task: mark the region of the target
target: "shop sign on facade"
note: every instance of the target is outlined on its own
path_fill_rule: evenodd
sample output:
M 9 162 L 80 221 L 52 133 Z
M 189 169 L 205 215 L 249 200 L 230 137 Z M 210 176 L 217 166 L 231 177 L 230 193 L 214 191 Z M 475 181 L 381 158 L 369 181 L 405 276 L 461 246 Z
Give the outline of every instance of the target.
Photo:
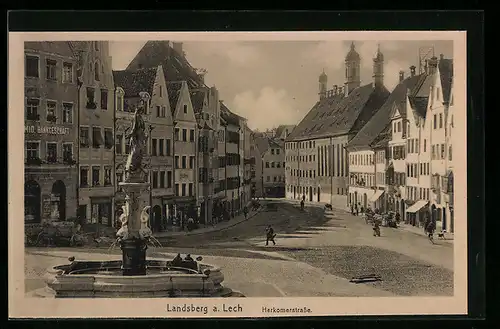
M 34 134 L 56 135 L 69 135 L 70 133 L 70 129 L 66 127 L 56 126 L 40 126 L 28 125 L 30 126 L 25 126 L 25 133 Z

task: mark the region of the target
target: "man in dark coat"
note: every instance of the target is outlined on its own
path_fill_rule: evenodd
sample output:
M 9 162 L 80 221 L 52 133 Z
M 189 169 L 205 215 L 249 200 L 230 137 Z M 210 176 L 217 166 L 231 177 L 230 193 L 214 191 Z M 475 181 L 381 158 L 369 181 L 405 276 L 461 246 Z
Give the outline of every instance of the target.
M 268 226 L 266 229 L 266 246 L 268 245 L 269 241 L 273 242 L 273 245 L 277 245 L 276 244 L 274 239 L 276 235 L 274 232 L 273 228 L 269 225 Z

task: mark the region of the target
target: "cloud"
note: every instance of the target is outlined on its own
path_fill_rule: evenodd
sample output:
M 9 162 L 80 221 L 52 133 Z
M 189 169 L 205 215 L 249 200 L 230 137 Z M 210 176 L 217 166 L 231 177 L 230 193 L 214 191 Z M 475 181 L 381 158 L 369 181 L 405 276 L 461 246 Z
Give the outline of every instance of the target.
M 399 70 L 407 71 L 410 65 L 407 61 L 390 55 L 396 53 L 403 47 L 396 41 L 384 41 L 380 42 L 374 41 L 354 41 L 355 47 L 361 58 L 361 75 L 362 83 L 367 83 L 371 81 L 371 77 L 373 65 L 373 60 L 380 43 L 380 49 L 384 56 L 384 84 L 390 91 L 396 86 L 399 80 Z M 343 41 L 327 41 L 320 42 L 314 47 L 304 53 L 303 56 L 320 64 L 327 70 L 339 70 L 343 73 L 345 57 L 350 49 L 351 42 Z M 344 79 L 344 75 L 338 77 L 334 80 Z
M 261 54 L 257 48 L 249 43 L 241 42 L 226 42 L 222 41 L 220 42 L 203 42 L 197 43 L 195 51 L 199 52 L 202 56 L 217 56 L 222 57 L 234 64 L 240 66 L 246 65 L 250 63 L 254 63 L 261 59 Z
M 263 87 L 257 95 L 252 91 L 248 91 L 237 94 L 233 99 L 231 108 L 236 113 L 247 118 L 250 129 L 256 129 L 263 130 L 283 124 L 295 124 L 302 119 L 302 115 L 298 110 L 294 109 L 294 99 L 283 89 L 276 90 L 270 87 Z

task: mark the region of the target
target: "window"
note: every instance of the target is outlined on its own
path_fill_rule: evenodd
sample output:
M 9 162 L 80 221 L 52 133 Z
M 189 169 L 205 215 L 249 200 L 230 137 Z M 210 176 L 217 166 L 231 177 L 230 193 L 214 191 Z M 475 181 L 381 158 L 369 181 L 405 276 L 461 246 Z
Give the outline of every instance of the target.
M 92 186 L 100 186 L 100 167 L 98 166 L 92 166 Z
M 285 168 L 285 162 L 283 162 L 283 168 Z
M 58 162 L 57 161 L 57 143 L 51 142 L 50 142 L 46 144 L 47 146 L 47 150 L 46 154 L 47 162 L 52 163 Z
M 167 174 L 167 188 L 171 188 L 172 186 L 172 171 L 168 171 Z
M 86 91 L 87 97 L 87 101 L 86 108 L 89 109 L 96 109 L 97 107 L 96 103 L 95 102 L 95 92 L 94 88 L 88 87 L 87 87 Z
M 271 154 L 274 155 L 276 153 L 274 151 L 276 150 L 272 149 L 271 150 Z
M 66 162 L 73 161 L 73 144 L 71 143 L 63 143 L 62 148 L 63 146 L 63 161 Z
M 152 156 L 157 156 L 157 139 L 152 139 L 151 152 Z
M 123 182 L 123 173 L 116 173 L 116 180 L 117 184 L 121 182 Z M 119 186 L 118 190 L 121 191 L 121 189 Z
M 94 71 L 94 77 L 95 81 L 99 81 L 99 70 L 100 66 L 98 61 L 95 62 Z
M 194 195 L 193 187 L 193 183 L 189 183 L 189 192 L 188 190 L 189 194 L 187 195 L 192 196 Z
M 120 155 L 122 154 L 123 146 L 123 135 L 117 135 L 115 141 L 115 153 Z
M 276 149 L 276 154 L 279 155 L 280 154 L 280 150 L 278 149 Z
M 108 91 L 103 89 L 101 91 L 101 109 L 106 110 L 108 107 Z
M 180 134 L 180 130 L 179 128 L 175 128 L 174 139 L 175 141 L 179 141 Z
M 426 148 L 427 144 L 426 146 L 427 142 L 426 144 L 426 139 L 424 139 L 423 151 L 426 152 Z
M 159 145 L 158 146 L 159 156 L 164 156 L 165 150 L 164 145 L 164 141 L 163 139 L 159 139 L 158 141 Z
M 80 187 L 88 187 L 88 171 L 89 171 L 88 167 L 81 167 L 80 170 Z
M 266 179 L 267 182 L 270 182 L 270 176 L 267 176 Z
M 182 141 L 186 142 L 187 140 L 187 129 L 182 129 Z
M 65 63 L 67 62 L 63 63 L 63 82 L 66 83 L 72 83 L 73 81 L 73 65 L 70 63 Z
M 157 171 L 153 171 L 152 174 L 152 188 L 154 189 L 158 188 L 158 173 Z
M 448 160 L 451 161 L 452 161 L 452 147 L 450 144 L 448 152 Z
M 101 128 L 97 127 L 93 127 L 92 130 L 93 133 L 92 138 L 92 143 L 93 148 L 99 148 L 102 143 L 102 139 Z
M 161 188 L 165 188 L 165 171 L 160 171 L 159 176 L 160 180 L 159 187 Z
M 194 129 L 190 129 L 189 137 L 189 141 L 192 142 L 194 142 L 195 138 L 195 131 Z
M 26 114 L 27 120 L 33 120 L 37 121 L 41 118 L 40 117 L 38 113 L 39 101 L 38 99 L 29 99 L 27 100 L 26 109 Z
M 175 156 L 175 168 L 178 169 L 179 167 L 179 156 Z
M 275 162 L 271 162 L 271 168 L 275 168 Z
M 111 178 L 111 170 L 112 172 L 111 166 L 105 166 L 104 169 L 104 186 L 108 186 L 112 185 Z
M 185 169 L 187 168 L 187 156 L 182 156 L 182 168 Z
M 113 146 L 113 132 L 111 128 L 105 128 L 104 131 L 104 144 L 106 149 L 111 149 Z
M 157 117 L 161 117 L 161 108 L 160 106 L 156 106 L 156 113 Z
M 434 114 L 433 119 L 433 129 L 437 129 L 437 116 L 438 115 Z
M 179 196 L 179 184 L 175 184 L 175 195 L 178 196 Z
M 439 101 L 440 99 L 440 88 L 438 88 L 440 87 L 436 88 L 436 100 Z
M 401 132 L 401 124 L 400 120 L 397 124 L 397 131 L 400 132 Z
M 195 164 L 195 158 L 194 156 L 190 156 L 189 159 L 189 168 L 192 169 L 194 168 Z
M 30 77 L 39 78 L 39 58 L 36 56 L 31 56 L 27 55 L 26 58 L 25 67 L 26 73 L 25 71 L 26 77 Z
M 280 168 L 281 167 L 281 163 L 280 162 L 276 162 L 276 168 Z
M 89 147 L 90 143 L 89 136 L 89 128 L 87 127 L 80 127 L 80 147 L 86 148 Z
M 435 145 L 432 145 L 432 150 L 431 159 L 435 159 Z
M 182 190 L 181 194 L 182 196 L 186 196 L 186 185 L 184 182 L 181 186 Z
M 46 120 L 49 122 L 55 123 L 57 119 L 56 114 L 57 103 L 53 101 L 47 101 L 46 104 L 46 113 L 47 111 Z
M 71 103 L 63 103 L 63 120 L 62 118 L 63 123 L 67 123 L 71 124 L 73 121 L 73 104 Z
M 276 182 L 277 180 L 277 176 L 273 176 L 273 181 Z
M 439 128 L 443 128 L 443 115 L 441 112 L 439 115 Z
M 440 159 L 445 159 L 445 145 L 443 144 L 441 144 L 441 155 Z
M 183 106 L 183 111 L 186 115 L 187 113 L 187 106 L 185 103 Z
M 49 80 L 56 80 L 56 67 L 57 63 L 56 61 L 51 59 L 47 59 L 46 62 L 46 79 Z
M 167 156 L 171 156 L 171 141 L 170 139 L 166 139 L 166 154 Z

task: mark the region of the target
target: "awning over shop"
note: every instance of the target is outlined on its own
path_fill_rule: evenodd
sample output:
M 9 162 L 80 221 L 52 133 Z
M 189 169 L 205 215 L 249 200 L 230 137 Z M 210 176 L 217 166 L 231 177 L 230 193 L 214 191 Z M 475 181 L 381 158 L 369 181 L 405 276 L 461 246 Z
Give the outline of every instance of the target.
M 384 190 L 377 190 L 374 195 L 370 198 L 370 202 L 375 202 L 381 197 L 384 192 Z
M 428 204 L 428 201 L 424 200 L 420 200 L 418 201 L 407 209 L 406 212 L 413 213 L 417 212 L 418 211 Z

